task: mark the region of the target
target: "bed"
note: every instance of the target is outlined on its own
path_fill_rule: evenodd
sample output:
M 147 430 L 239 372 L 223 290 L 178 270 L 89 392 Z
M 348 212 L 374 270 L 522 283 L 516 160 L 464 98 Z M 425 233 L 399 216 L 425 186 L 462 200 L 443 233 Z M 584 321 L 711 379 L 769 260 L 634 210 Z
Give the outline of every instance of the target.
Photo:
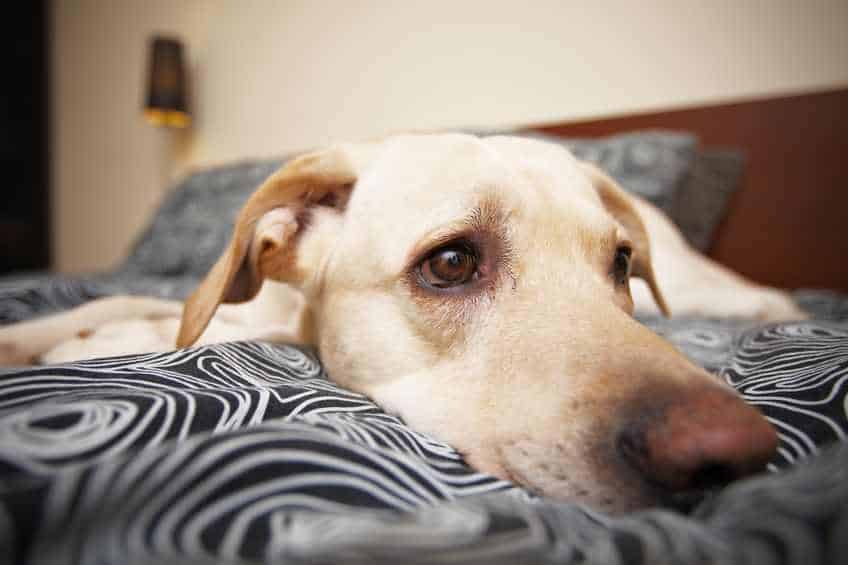
M 708 319 L 640 319 L 763 411 L 780 432 L 781 444 L 767 474 L 732 484 L 685 515 L 658 507 L 614 518 L 568 502 L 548 500 L 470 468 L 450 446 L 412 430 L 361 395 L 336 387 L 311 349 L 257 342 L 236 342 L 161 353 L 90 360 L 71 364 L 0 369 L 0 563 L 337 563 L 342 562 L 591 563 L 841 563 L 848 554 L 848 300 L 845 239 L 833 237 L 848 205 L 840 180 L 848 142 L 848 89 L 830 92 L 528 128 L 516 133 L 546 137 L 603 166 L 626 187 L 651 199 L 675 219 L 693 245 L 760 282 L 786 286 L 811 320 L 778 324 Z M 241 162 L 194 172 L 173 188 L 121 266 L 80 278 L 28 272 L 0 279 L 0 323 L 9 323 L 68 308 L 100 296 L 131 293 L 181 298 L 191 291 L 223 248 L 236 210 L 253 189 L 286 159 Z

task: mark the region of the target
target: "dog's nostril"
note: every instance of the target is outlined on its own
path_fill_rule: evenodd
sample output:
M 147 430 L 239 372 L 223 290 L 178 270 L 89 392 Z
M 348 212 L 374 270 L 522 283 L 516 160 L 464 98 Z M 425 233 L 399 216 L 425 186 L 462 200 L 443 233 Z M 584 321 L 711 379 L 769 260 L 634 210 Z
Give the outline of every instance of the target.
M 699 490 L 708 490 L 714 488 L 723 486 L 731 482 L 737 478 L 739 474 L 730 466 L 726 464 L 715 462 L 710 462 L 705 464 L 700 468 L 694 471 L 690 479 L 690 484 L 689 488 Z
M 650 450 L 645 438 L 645 434 L 639 429 L 632 428 L 621 431 L 616 438 L 616 447 L 619 454 L 631 464 L 640 469 L 642 469 L 647 464 L 650 457 Z

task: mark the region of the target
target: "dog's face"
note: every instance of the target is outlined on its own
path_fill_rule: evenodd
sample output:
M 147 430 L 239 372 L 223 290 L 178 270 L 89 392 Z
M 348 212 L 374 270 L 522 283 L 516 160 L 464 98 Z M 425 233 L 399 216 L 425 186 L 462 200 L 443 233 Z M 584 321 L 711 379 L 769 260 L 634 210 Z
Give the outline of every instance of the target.
M 416 135 L 392 138 L 373 144 L 337 148 L 296 161 L 263 186 L 242 212 L 231 247 L 187 305 L 181 343 L 193 341 L 220 300 L 239 301 L 254 295 L 263 277 L 286 281 L 301 288 L 315 313 L 316 343 L 330 375 L 340 384 L 366 394 L 413 426 L 455 446 L 476 467 L 548 495 L 582 501 L 612 512 L 663 502 L 669 493 L 694 490 L 729 473 L 733 476 L 762 467 L 774 446 L 774 433 L 758 414 L 681 356 L 672 346 L 632 319 L 628 278 L 632 274 L 645 278 L 664 308 L 653 278 L 646 234 L 626 195 L 601 173 L 581 163 L 560 147 L 528 139 L 455 135 Z M 704 434 L 717 417 L 744 431 Z

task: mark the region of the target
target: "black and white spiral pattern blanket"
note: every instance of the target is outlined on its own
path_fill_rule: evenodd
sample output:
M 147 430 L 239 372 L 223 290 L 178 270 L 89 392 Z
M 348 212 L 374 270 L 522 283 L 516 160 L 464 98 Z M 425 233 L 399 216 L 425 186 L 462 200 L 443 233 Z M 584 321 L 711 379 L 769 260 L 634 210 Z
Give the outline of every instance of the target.
M 687 516 L 658 508 L 612 518 L 577 505 L 535 498 L 511 484 L 473 471 L 450 446 L 414 431 L 364 397 L 335 386 L 310 350 L 245 341 L 157 354 L 93 360 L 58 366 L 9 368 L 0 372 L 0 563 L 418 563 L 803 563 L 848 563 L 848 447 L 843 444 L 848 424 L 848 300 L 820 293 L 800 293 L 797 300 L 816 315 L 815 321 L 766 326 L 703 320 L 645 320 L 687 354 L 734 385 L 778 427 L 782 442 L 769 474 L 732 485 Z M 71 305 L 114 290 L 116 281 L 39 277 L 0 282 L 0 320 L 8 322 Z M 175 281 L 170 289 L 182 289 L 192 281 Z

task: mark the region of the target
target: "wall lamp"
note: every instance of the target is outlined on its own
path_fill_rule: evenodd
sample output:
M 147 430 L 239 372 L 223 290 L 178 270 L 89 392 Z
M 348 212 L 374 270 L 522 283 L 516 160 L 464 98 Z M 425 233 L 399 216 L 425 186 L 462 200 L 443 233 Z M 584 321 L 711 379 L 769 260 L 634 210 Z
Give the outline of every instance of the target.
M 177 128 L 184 128 L 190 125 L 191 117 L 188 108 L 188 95 L 187 76 L 183 57 L 184 51 L 181 42 L 173 38 L 157 36 L 151 40 L 149 50 L 147 94 L 144 112 L 145 119 L 153 125 Z

